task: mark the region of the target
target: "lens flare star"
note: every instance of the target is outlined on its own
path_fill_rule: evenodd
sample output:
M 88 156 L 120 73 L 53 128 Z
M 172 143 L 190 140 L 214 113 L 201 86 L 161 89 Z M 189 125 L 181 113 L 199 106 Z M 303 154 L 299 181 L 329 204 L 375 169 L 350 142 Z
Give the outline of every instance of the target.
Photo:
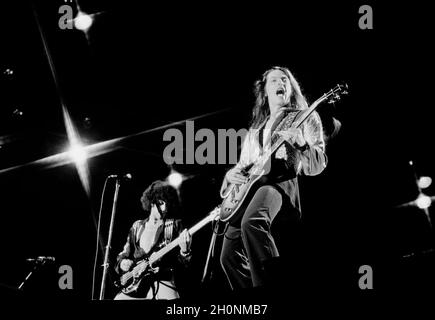
M 80 179 L 85 190 L 88 196 L 90 195 L 90 189 L 89 172 L 86 159 L 87 159 L 87 155 L 85 149 L 82 147 L 79 136 L 74 126 L 71 118 L 68 112 L 63 105 L 63 115 L 68 138 L 70 145 L 70 149 L 68 153 L 71 158 L 75 163 Z

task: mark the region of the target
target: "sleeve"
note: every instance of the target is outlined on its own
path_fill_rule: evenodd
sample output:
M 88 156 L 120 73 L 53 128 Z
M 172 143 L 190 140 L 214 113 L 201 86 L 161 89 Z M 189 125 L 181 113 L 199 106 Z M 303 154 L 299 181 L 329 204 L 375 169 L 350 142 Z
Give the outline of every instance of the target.
M 232 168 L 230 169 L 237 168 L 241 169 L 247 166 L 250 162 L 250 144 L 251 146 L 250 139 L 251 141 L 253 135 L 252 130 L 249 130 L 243 142 L 240 155 L 240 158 L 237 164 Z M 225 176 L 222 183 L 220 191 L 221 198 L 225 198 L 228 194 L 230 190 L 228 187 L 229 183 Z
M 122 251 L 118 254 L 116 261 L 115 271 L 119 274 L 123 272 L 120 268 L 120 264 L 123 259 L 129 259 L 133 260 L 134 248 L 134 241 L 135 231 L 137 228 L 139 221 L 136 221 L 130 229 L 128 234 L 127 239 Z
M 303 147 L 299 149 L 300 153 L 298 168 L 298 172 L 301 172 L 306 175 L 311 176 L 320 174 L 325 168 L 327 164 L 327 157 L 325 151 L 325 141 L 324 141 L 322 124 L 319 116 L 315 111 L 303 126 L 302 131 L 307 144 Z
M 276 159 L 283 159 L 286 164 L 287 170 L 291 170 L 295 172 L 295 174 L 316 175 L 322 172 L 327 163 L 327 158 L 325 152 L 325 144 L 323 136 L 323 130 L 319 115 L 317 113 L 313 113 L 302 126 L 302 133 L 307 143 L 303 147 L 294 146 L 288 142 L 285 142 L 277 151 L 275 155 Z
M 185 253 L 181 252 L 181 248 L 179 248 L 177 257 L 179 262 L 186 267 L 189 265 L 192 257 L 192 252 L 191 247 L 188 252 Z M 174 229 L 176 237 L 178 237 L 183 230 L 183 225 L 181 220 L 175 220 L 175 224 Z

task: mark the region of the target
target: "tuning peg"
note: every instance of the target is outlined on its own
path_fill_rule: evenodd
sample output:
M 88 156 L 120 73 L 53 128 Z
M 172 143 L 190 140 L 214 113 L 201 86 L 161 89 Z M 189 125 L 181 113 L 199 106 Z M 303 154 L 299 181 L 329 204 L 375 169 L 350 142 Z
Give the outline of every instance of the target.
M 343 83 L 341 86 L 342 90 L 342 94 L 346 94 L 344 95 L 348 94 L 348 87 L 347 83 Z

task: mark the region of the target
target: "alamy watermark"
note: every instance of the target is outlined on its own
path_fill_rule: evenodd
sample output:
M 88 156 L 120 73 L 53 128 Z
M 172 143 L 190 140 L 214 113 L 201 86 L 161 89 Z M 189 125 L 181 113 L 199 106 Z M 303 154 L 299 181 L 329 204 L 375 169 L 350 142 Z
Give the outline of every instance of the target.
M 72 6 L 68 4 L 64 4 L 59 7 L 58 13 L 61 14 L 58 23 L 59 28 L 63 30 L 68 29 L 70 30 L 73 29 L 73 21 L 74 15 Z M 71 0 L 63 0 L 66 2 L 64 3 L 71 2 L 73 1 Z
M 371 266 L 369 265 L 361 265 L 357 273 L 362 274 L 358 282 L 358 285 L 361 290 L 372 289 L 373 289 L 373 270 Z
M 58 272 L 61 276 L 59 278 L 58 285 L 61 290 L 69 289 L 69 290 L 73 289 L 73 270 L 71 266 L 67 265 L 62 265 L 61 267 L 60 265 Z
M 170 165 L 174 164 L 236 164 L 239 146 L 241 145 L 249 130 L 242 128 L 237 131 L 234 129 L 217 129 L 217 137 L 213 130 L 206 128 L 201 128 L 195 134 L 194 121 L 186 121 L 185 132 L 175 128 L 168 129 L 164 132 L 163 141 L 170 142 L 165 148 L 163 152 L 163 158 L 166 164 Z M 194 142 L 202 142 L 196 146 Z
M 359 28 L 363 30 L 368 29 L 373 29 L 373 10 L 371 6 L 369 5 L 364 5 L 360 6 L 359 11 L 358 11 L 361 15 L 358 22 Z

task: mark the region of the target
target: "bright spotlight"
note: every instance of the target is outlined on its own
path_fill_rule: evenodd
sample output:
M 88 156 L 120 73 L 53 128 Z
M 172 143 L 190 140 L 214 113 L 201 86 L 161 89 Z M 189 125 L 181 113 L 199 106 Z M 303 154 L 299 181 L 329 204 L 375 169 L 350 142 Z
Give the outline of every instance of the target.
M 93 20 L 91 16 L 80 11 L 74 20 L 74 24 L 76 29 L 80 30 L 85 31 L 89 29 L 93 22 Z
M 84 163 L 87 157 L 87 155 L 84 149 L 81 145 L 74 145 L 70 147 L 69 154 L 72 159 L 75 163 L 80 164 Z
M 430 197 L 423 194 L 420 194 L 416 201 L 416 204 L 418 208 L 423 209 L 427 209 L 431 204 L 431 199 Z
M 433 180 L 429 177 L 427 176 L 423 176 L 418 180 L 418 184 L 419 188 L 423 189 L 429 187 L 431 185 L 432 181 Z
M 183 180 L 183 178 L 181 174 L 177 172 L 172 172 L 168 177 L 168 183 L 175 188 L 179 188 Z

